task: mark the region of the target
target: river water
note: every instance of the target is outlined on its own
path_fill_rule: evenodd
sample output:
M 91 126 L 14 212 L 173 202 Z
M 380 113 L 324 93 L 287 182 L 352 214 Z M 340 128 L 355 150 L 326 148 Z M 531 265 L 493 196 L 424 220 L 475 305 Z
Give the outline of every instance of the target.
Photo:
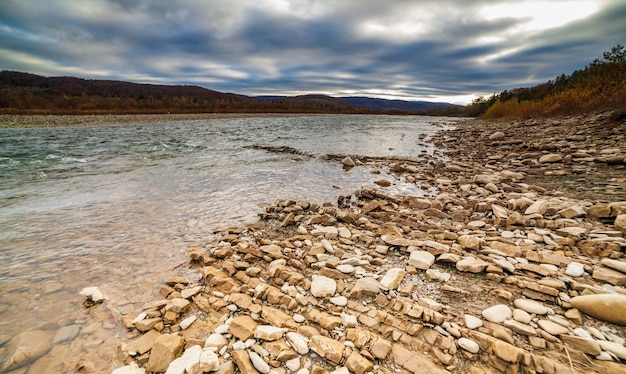
M 346 195 L 381 178 L 394 179 L 384 171 L 373 175 L 371 167 L 361 166 L 345 172 L 339 163 L 324 160 L 320 156 L 331 153 L 371 156 L 417 156 L 435 151 L 422 138 L 439 130 L 432 123 L 450 120 L 445 118 L 406 116 L 321 115 L 315 116 L 235 118 L 111 126 L 0 129 L 0 360 L 6 360 L 9 352 L 7 340 L 26 330 L 58 330 L 63 327 L 77 326 L 78 335 L 56 343 L 48 354 L 19 372 L 75 372 L 77 360 L 94 363 L 97 372 L 107 372 L 121 364 L 116 352 L 120 341 L 127 336 L 117 319 L 120 314 L 137 312 L 143 304 L 154 299 L 159 287 L 168 276 L 187 273 L 185 251 L 191 245 L 208 241 L 216 229 L 254 221 L 264 205 L 278 198 L 304 199 L 317 203 L 330 202 L 336 204 L 338 195 Z M 82 306 L 81 288 L 97 285 L 110 299 L 105 305 L 87 310 Z M 397 192 L 418 195 L 423 193 L 419 186 L 398 181 L 392 188 Z M 305 156 L 265 151 L 254 145 L 274 147 L 287 146 L 302 151 Z

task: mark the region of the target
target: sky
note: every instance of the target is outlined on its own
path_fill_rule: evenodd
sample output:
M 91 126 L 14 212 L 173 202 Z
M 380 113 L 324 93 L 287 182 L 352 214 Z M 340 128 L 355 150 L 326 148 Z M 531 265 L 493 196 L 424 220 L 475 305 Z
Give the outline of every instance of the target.
M 295 95 L 311 93 L 339 96 L 366 96 L 392 99 L 438 101 L 467 104 L 475 98 L 519 87 L 531 86 L 580 69 L 616 44 L 626 44 L 626 0 L 435 0 L 101 0 L 0 0 L 0 70 L 22 71 L 47 76 L 74 76 L 89 79 L 111 79 L 143 83 L 197 85 L 214 90 L 249 95 Z

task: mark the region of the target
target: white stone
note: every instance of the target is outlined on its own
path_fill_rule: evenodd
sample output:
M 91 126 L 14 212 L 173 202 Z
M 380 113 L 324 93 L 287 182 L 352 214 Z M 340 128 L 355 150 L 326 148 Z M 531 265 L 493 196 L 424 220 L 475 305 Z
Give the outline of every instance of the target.
M 342 323 L 343 326 L 347 328 L 356 327 L 358 324 L 357 316 L 344 313 L 341 313 Z
M 299 314 L 295 313 L 297 314 L 292 315 L 294 316 L 292 317 L 295 322 L 300 323 L 304 322 L 306 319 L 303 315 Z
M 328 300 L 333 304 L 339 306 L 346 306 L 348 301 L 346 297 L 344 296 L 338 296 L 336 297 L 332 297 Z
M 513 319 L 520 322 L 525 324 L 529 324 L 531 321 L 531 317 L 529 313 L 521 309 L 514 309 L 513 314 Z
M 435 261 L 435 256 L 429 252 L 425 251 L 412 251 L 409 258 L 408 264 L 418 269 L 425 270 L 429 269 Z
M 440 272 L 439 270 L 435 269 L 426 269 L 426 274 L 429 280 L 431 281 L 448 282 L 451 278 L 451 274 L 450 274 L 446 272 Z
M 198 371 L 202 373 L 206 372 L 217 371 L 220 367 L 220 363 L 219 358 L 216 353 L 210 349 L 203 349 L 203 350 L 200 356 L 199 362 Z
M 228 340 L 222 334 L 216 333 L 214 333 L 208 336 L 206 340 L 204 346 L 206 348 L 210 347 L 214 347 L 218 349 L 221 349 L 221 347 L 228 345 Z
M 525 299 L 519 298 L 514 301 L 515 307 L 525 311 L 532 314 L 543 315 L 549 312 L 548 308 L 542 304 L 536 301 L 529 299 Z
M 271 325 L 259 325 L 256 329 L 254 333 L 255 338 L 267 341 L 274 341 L 280 339 L 284 334 L 286 329 L 276 327 Z
M 197 317 L 195 314 L 184 319 L 180 324 L 181 329 L 187 329 L 192 324 L 196 321 Z
M 474 341 L 466 338 L 459 338 L 458 341 L 458 345 L 462 348 L 471 353 L 478 353 L 480 349 L 479 345 Z
M 250 358 L 252 364 L 260 373 L 265 374 L 269 373 L 270 371 L 270 367 L 256 352 L 252 351 L 248 351 L 248 354 Z
M 142 312 L 140 313 L 133 319 L 131 323 L 134 324 L 143 320 L 147 317 L 147 312 Z
M 310 289 L 312 294 L 317 297 L 325 297 L 332 296 L 336 291 L 336 283 L 333 279 L 323 276 L 313 276 L 313 280 L 312 280 Z
M 308 339 L 301 335 L 295 332 L 288 332 L 286 335 L 287 339 L 291 345 L 294 350 L 299 354 L 303 355 L 309 353 L 308 343 Z
M 406 273 L 405 269 L 399 268 L 392 268 L 387 271 L 383 277 L 380 282 L 380 287 L 384 290 L 393 290 L 398 288 L 404 277 Z
M 300 369 L 301 363 L 300 358 L 298 357 L 296 357 L 285 362 L 285 366 L 292 372 L 295 372 Z
M 350 274 L 354 272 L 355 270 L 354 266 L 349 264 L 341 264 L 336 267 L 336 270 L 340 271 L 342 273 L 346 274 Z
M 584 265 L 580 263 L 576 262 L 573 262 L 569 263 L 565 271 L 565 274 L 572 277 L 581 277 L 584 273 Z
M 193 368 L 198 366 L 200 361 L 200 357 L 202 353 L 202 349 L 199 345 L 195 345 L 190 347 L 184 351 L 183 355 L 177 358 L 170 363 L 165 373 L 166 374 L 185 374 L 185 372 L 193 372 Z
M 329 373 L 332 374 L 350 374 L 350 372 L 346 367 L 342 366 L 331 372 Z
M 322 238 L 321 243 L 324 248 L 328 253 L 333 254 L 335 253 L 335 250 L 332 245 L 328 240 Z
M 498 304 L 488 308 L 482 311 L 482 316 L 487 320 L 494 323 L 501 323 L 508 319 L 512 317 L 512 312 L 510 308 L 506 305 L 502 304 Z
M 98 287 L 93 286 L 91 287 L 86 287 L 81 290 L 80 293 L 81 296 L 84 296 L 91 300 L 95 303 L 99 303 L 104 301 L 107 299 L 105 295 L 98 289 Z
M 599 340 L 597 341 L 602 349 L 603 350 L 609 352 L 613 354 L 619 358 L 623 360 L 626 360 L 626 347 L 617 343 L 606 341 Z
M 482 326 L 483 324 L 482 320 L 476 317 L 471 315 L 466 314 L 464 315 L 465 323 L 466 327 L 469 329 L 475 329 Z
M 349 238 L 353 235 L 351 233 L 347 228 L 343 227 L 339 227 L 338 230 L 338 235 L 342 238 Z

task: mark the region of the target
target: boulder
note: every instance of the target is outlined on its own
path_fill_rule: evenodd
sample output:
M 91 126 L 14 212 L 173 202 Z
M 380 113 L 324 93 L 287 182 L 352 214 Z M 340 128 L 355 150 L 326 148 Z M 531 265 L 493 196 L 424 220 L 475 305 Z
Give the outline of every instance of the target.
M 573 307 L 590 316 L 601 320 L 617 324 L 622 326 L 626 326 L 626 295 L 616 294 L 596 294 L 594 295 L 589 295 L 577 296 L 571 299 L 570 303 Z

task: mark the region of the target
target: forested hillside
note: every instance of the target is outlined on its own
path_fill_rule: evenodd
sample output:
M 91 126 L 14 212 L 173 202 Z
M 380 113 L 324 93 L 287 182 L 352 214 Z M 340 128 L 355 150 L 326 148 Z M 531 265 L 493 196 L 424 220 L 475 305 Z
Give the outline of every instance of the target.
M 219 92 L 196 86 L 178 86 L 145 84 L 107 80 L 90 80 L 72 77 L 45 77 L 22 72 L 2 71 L 0 75 L 0 113 L 18 113 L 22 114 L 37 113 L 64 114 L 113 113 L 205 113 L 209 112 L 226 113 L 371 113 L 449 115 L 460 114 L 463 108 L 456 105 L 441 103 L 423 103 L 419 106 L 396 107 L 394 100 L 375 99 L 376 106 L 355 103 L 345 99 L 322 95 L 315 95 L 256 97 Z
M 574 114 L 622 108 L 626 107 L 626 51 L 623 45 L 618 44 L 581 70 L 576 70 L 570 75 L 562 74 L 554 80 L 528 88 L 519 88 L 493 95 L 488 98 L 480 97 L 465 108 L 465 115 L 474 117 L 479 116 L 485 118 L 524 118 Z

